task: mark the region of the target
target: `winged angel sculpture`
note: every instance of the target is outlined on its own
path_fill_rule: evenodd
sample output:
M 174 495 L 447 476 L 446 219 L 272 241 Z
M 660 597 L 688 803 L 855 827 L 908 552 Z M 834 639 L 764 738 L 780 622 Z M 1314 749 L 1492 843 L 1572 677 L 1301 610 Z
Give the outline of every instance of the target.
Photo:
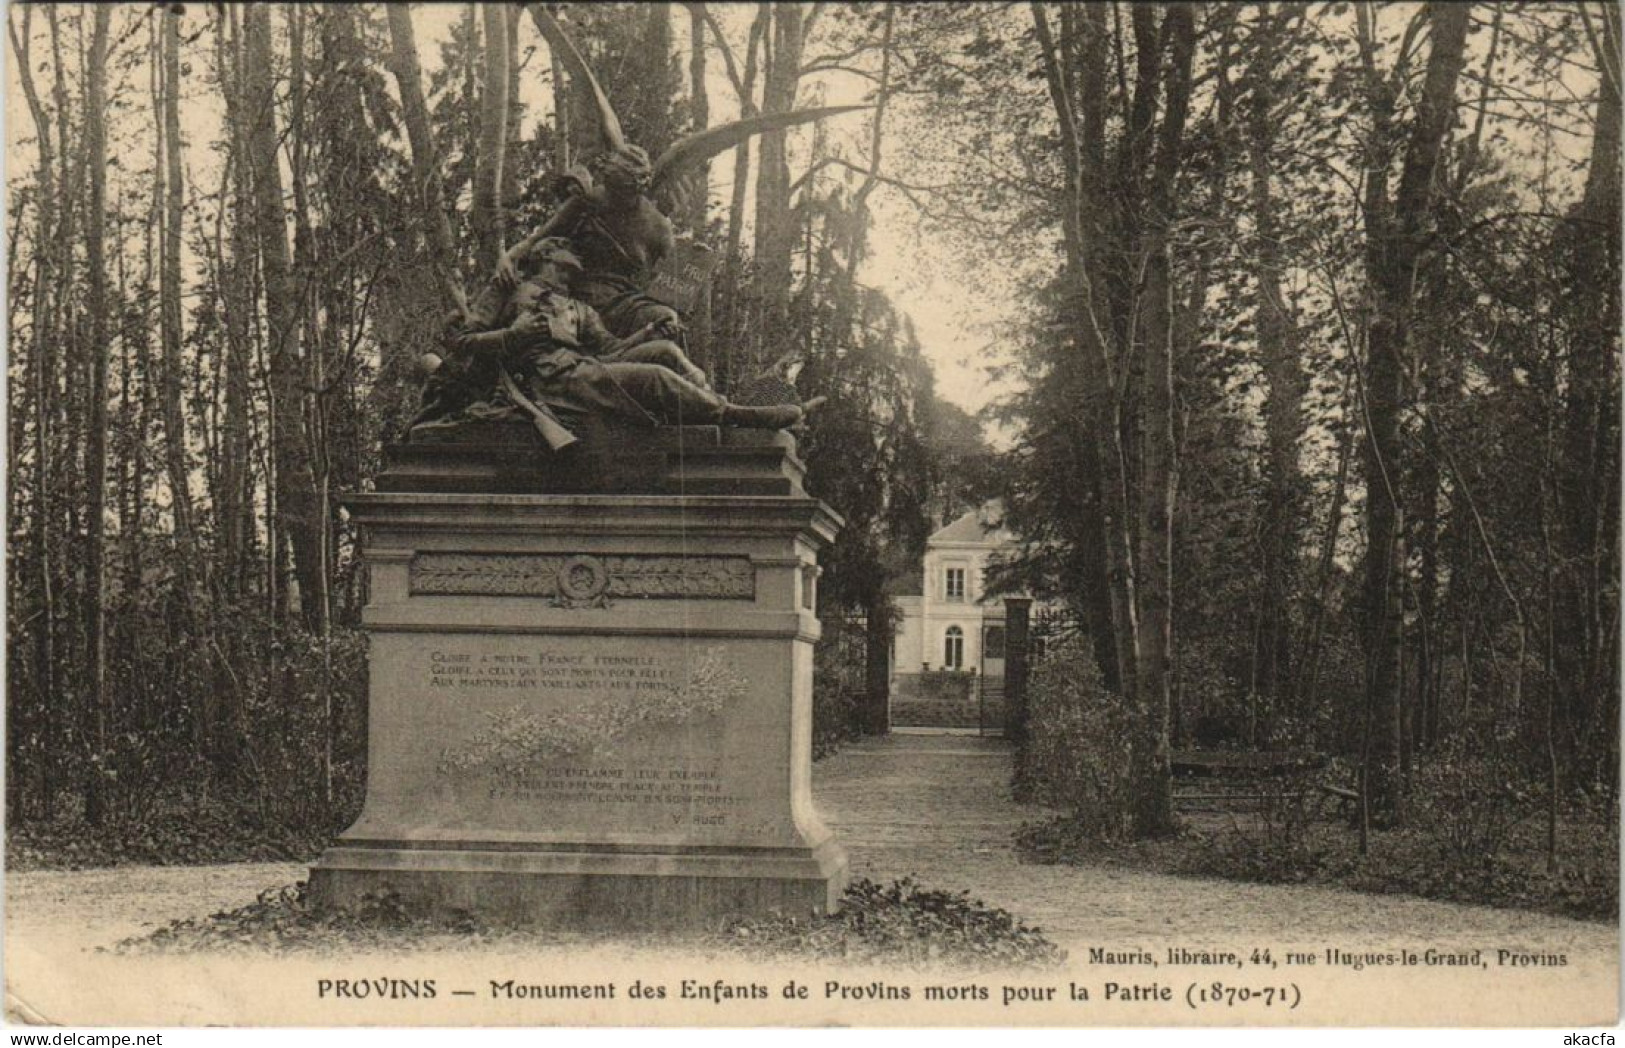
M 866 107 L 838 106 L 753 117 L 690 134 L 651 162 L 645 149 L 629 142 L 601 86 L 557 19 L 539 4 L 530 4 L 532 18 L 573 77 L 587 88 L 595 103 L 602 148 L 586 165 L 562 176 L 567 199 L 550 220 L 503 255 L 491 285 L 471 310 L 450 325 L 443 341 L 445 357 L 432 353 L 423 407 L 412 427 L 412 440 L 430 439 L 467 421 L 527 414 L 550 447 L 558 451 L 576 440 L 563 420 L 594 413 L 654 424 L 683 422 L 774 429 L 795 427 L 818 402 L 737 405 L 717 395 L 675 341 L 684 331 L 675 308 L 647 294 L 656 266 L 671 253 L 676 241 L 671 217 L 704 187 L 705 161 L 755 135 Z
M 696 193 L 705 193 L 706 161 L 754 136 L 869 107 L 860 105 L 827 107 L 756 116 L 692 133 L 676 142 L 653 162 L 643 148 L 627 141 L 619 118 L 587 63 L 557 19 L 540 4 L 527 5 L 539 29 L 573 77 L 587 88 L 594 100 L 602 149 L 585 167 L 566 174 L 561 181 L 569 198 L 544 226 L 514 248 L 504 260 L 503 275 L 512 281 L 515 262 L 539 239 L 556 236 L 568 239 L 584 266 L 572 289 L 598 311 L 612 332 L 623 337 L 651 323 L 672 335 L 680 332 L 680 319 L 672 306 L 648 296 L 646 290 L 655 268 L 672 250 L 676 240 L 670 215 L 686 210 Z

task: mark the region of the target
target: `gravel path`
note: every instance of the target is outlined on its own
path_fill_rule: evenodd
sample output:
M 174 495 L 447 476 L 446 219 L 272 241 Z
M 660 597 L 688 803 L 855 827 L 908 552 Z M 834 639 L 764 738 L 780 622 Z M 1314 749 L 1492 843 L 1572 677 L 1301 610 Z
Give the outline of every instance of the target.
M 1216 978 L 1292 981 L 1312 1007 L 1291 1015 L 1270 1011 L 1185 1012 L 1180 1005 L 1125 1005 L 1106 1012 L 1057 1011 L 1053 1005 L 1026 1010 L 815 1012 L 802 1012 L 805 1022 L 1085 1023 L 1294 1022 L 1484 1025 L 1611 1023 L 1617 1012 L 1619 972 L 1617 927 L 1533 914 L 1311 887 L 1260 886 L 1104 868 L 1030 865 L 1018 861 L 1010 841 L 1019 824 L 1043 814 L 1009 799 L 1009 749 L 1000 741 L 967 736 L 903 735 L 857 743 L 814 767 L 816 801 L 850 852 L 852 875 L 887 881 L 907 875 L 929 887 L 962 890 L 1037 925 L 1072 954 L 1066 972 L 1049 984 L 1089 986 L 1097 1003 L 1108 981 L 1160 981 L 1180 989 Z M 294 863 L 11 874 L 6 877 L 6 955 L 13 1016 L 28 1016 L 29 1002 L 80 1001 L 61 987 L 64 970 L 80 982 L 118 980 L 124 1001 L 114 1013 L 130 1021 L 180 986 L 193 995 L 179 1011 L 152 1011 L 173 1021 L 221 1021 L 212 1001 L 235 994 L 238 1021 L 277 1021 L 253 987 L 290 984 L 308 999 L 325 962 L 308 959 L 210 960 L 207 983 L 195 983 L 198 961 L 113 957 L 94 950 L 179 917 L 197 916 L 246 903 L 262 890 L 302 879 L 307 868 Z M 1484 951 L 1471 971 L 1439 966 L 1326 968 L 1326 952 Z M 1278 967 L 1174 965 L 1168 949 L 1215 952 L 1270 949 Z M 654 955 L 611 943 L 586 949 L 561 943 L 555 962 L 585 969 Z M 364 1011 L 359 1005 L 347 1012 L 316 1012 L 324 1022 L 412 1021 L 407 1011 Z M 1563 967 L 1505 967 L 1499 951 L 1563 957 Z M 473 949 L 463 955 L 469 970 L 518 963 Z M 706 1013 L 714 1023 L 767 1021 L 779 1013 Z M 1157 963 L 1126 966 L 1092 954 L 1142 951 Z M 484 1014 L 481 1021 L 538 1022 L 535 1010 Z M 619 1021 L 708 1021 L 648 1010 Z M 1288 950 L 1316 955 L 1315 967 L 1281 968 Z M 55 976 L 21 988 L 18 975 Z M 431 1009 L 428 1021 L 460 1021 Z
M 1034 865 L 1019 862 L 1011 843 L 1015 828 L 1046 813 L 1013 803 L 1009 787 L 1009 749 L 1002 740 L 965 736 L 895 735 L 856 744 L 816 766 L 819 807 L 851 851 L 853 874 L 886 880 L 908 873 L 929 886 L 968 890 L 988 903 L 1006 908 L 1075 950 L 1090 945 L 1125 945 L 1160 937 L 1198 947 L 1204 939 L 1232 939 L 1242 930 L 1262 943 L 1316 942 L 1336 945 L 1405 939 L 1436 946 L 1440 941 L 1565 949 L 1580 953 L 1618 953 L 1615 927 L 1542 915 L 1394 896 L 1376 896 L 1318 887 L 1256 885 L 1096 867 Z

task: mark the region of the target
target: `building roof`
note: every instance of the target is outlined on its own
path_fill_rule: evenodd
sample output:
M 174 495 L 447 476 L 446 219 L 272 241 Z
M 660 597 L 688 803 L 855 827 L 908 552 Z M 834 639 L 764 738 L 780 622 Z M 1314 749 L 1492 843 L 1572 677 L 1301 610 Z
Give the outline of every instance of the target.
M 965 543 L 997 545 L 1011 541 L 1011 537 L 1002 527 L 988 522 L 996 519 L 997 507 L 990 504 L 967 512 L 936 531 L 928 538 L 928 545 L 947 543 Z

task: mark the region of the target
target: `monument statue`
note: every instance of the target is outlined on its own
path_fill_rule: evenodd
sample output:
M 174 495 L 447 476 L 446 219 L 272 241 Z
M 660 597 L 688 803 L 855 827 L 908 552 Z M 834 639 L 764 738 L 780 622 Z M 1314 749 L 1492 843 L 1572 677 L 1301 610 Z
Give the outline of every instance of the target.
M 592 415 L 645 425 L 706 425 L 773 430 L 795 428 L 824 398 L 794 403 L 792 388 L 780 383 L 774 399 L 752 394 L 748 405 L 719 397 L 679 344 L 686 330 L 676 308 L 647 294 L 655 269 L 676 244 L 670 215 L 694 192 L 703 192 L 704 161 L 758 134 L 865 107 L 840 106 L 755 117 L 704 130 L 683 138 L 652 163 L 646 150 L 627 141 L 618 118 L 589 67 L 552 13 L 535 5 L 535 20 L 564 64 L 594 97 L 603 149 L 585 168 L 576 167 L 559 178 L 566 200 L 552 218 L 503 254 L 490 283 L 472 306 L 447 321 L 440 353 L 425 354 L 426 381 L 421 409 L 409 426 L 409 441 L 435 441 L 471 422 L 528 417 L 551 449 L 560 450 L 576 442 L 570 423 Z
M 540 240 L 558 235 L 569 240 L 583 267 L 570 281 L 575 295 L 597 309 L 611 331 L 623 336 L 653 322 L 674 338 L 682 335 L 682 321 L 673 307 L 646 293 L 656 267 L 671 253 L 676 240 L 670 215 L 686 208 L 693 193 L 704 193 L 705 162 L 755 135 L 869 107 L 836 106 L 757 116 L 699 131 L 682 138 L 652 162 L 646 150 L 627 141 L 619 119 L 593 73 L 561 25 L 542 5 L 531 5 L 534 20 L 572 76 L 587 87 L 594 100 L 602 149 L 584 168 L 574 168 L 560 179 L 566 201 L 548 222 L 514 247 L 498 266 L 502 278 L 513 281 L 517 262 Z
M 311 895 L 321 910 L 351 909 L 386 891 L 416 912 L 475 915 L 499 923 L 634 929 L 719 928 L 740 915 L 826 911 L 838 906 L 848 859 L 811 799 L 812 677 L 819 551 L 833 542 L 842 520 L 805 490 L 791 429 L 816 405 L 782 383 L 769 403 L 720 397 L 681 346 L 681 318 L 649 294 L 654 267 L 674 244 L 665 201 L 691 163 L 758 131 L 814 118 L 827 110 L 756 120 L 687 138 L 654 164 L 625 140 L 599 88 L 549 14 L 531 7 L 555 46 L 598 99 L 607 149 L 556 217 L 513 249 L 483 290 L 445 322 L 435 351 L 425 354 L 425 402 L 404 443 L 387 446 L 371 489 L 345 495 L 367 570 L 368 760 L 364 808 L 311 869 Z M 554 450 L 579 443 L 570 454 L 536 454 L 526 418 Z
M 624 338 L 612 335 L 595 309 L 570 295 L 571 278 L 583 267 L 565 239 L 531 239 L 512 280 L 492 282 L 466 314 L 450 318 L 442 340 L 445 355 L 431 354 L 424 364 L 430 372 L 422 409 L 410 428 L 415 440 L 467 422 L 528 414 L 547 443 L 557 451 L 575 441 L 564 420 L 589 415 L 609 416 L 645 425 L 710 425 L 777 430 L 793 427 L 824 400 L 751 406 L 733 404 L 710 389 L 705 375 L 674 342 L 652 337 L 663 325 L 653 320 Z

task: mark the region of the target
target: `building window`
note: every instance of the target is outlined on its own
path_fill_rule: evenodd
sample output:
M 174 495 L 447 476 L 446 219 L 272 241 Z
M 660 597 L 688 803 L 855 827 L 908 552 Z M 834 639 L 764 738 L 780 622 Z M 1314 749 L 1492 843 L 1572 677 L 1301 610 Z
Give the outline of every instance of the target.
M 965 597 L 965 589 L 966 569 L 950 567 L 946 569 L 945 591 L 946 599 L 950 601 L 963 601 Z
M 964 656 L 964 636 L 962 628 L 956 625 L 947 628 L 944 639 L 944 665 L 947 669 L 958 670 L 963 668 Z

